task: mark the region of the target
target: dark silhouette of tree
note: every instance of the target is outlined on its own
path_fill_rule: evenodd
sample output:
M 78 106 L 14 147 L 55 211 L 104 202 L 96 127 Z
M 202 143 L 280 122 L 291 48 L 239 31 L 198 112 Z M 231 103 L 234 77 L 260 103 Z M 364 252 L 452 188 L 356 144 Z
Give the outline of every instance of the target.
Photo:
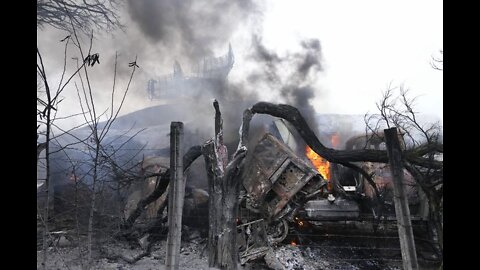
M 119 8 L 122 4 L 122 1 L 116 0 L 37 0 L 37 27 L 41 28 L 48 25 L 61 30 L 72 32 L 72 25 L 83 32 L 88 34 L 92 29 L 103 30 L 108 32 L 123 27 L 119 19 Z
M 379 114 L 365 115 L 365 120 L 367 127 L 367 131 L 376 134 L 384 127 L 396 127 L 404 133 L 405 145 L 404 155 L 406 156 L 404 164 L 405 169 L 412 175 L 419 186 L 427 197 L 429 209 L 429 228 L 440 255 L 443 253 L 443 150 L 442 129 L 440 123 L 436 122 L 432 123 L 421 123 L 418 116 L 419 114 L 415 109 L 416 98 L 410 98 L 408 90 L 401 86 L 397 95 L 394 88 L 389 87 L 383 94 L 381 100 L 377 104 Z M 415 162 L 415 159 L 409 159 L 405 154 L 409 152 L 417 153 L 415 158 L 419 158 L 424 159 L 422 163 Z M 435 68 L 441 70 L 441 68 Z

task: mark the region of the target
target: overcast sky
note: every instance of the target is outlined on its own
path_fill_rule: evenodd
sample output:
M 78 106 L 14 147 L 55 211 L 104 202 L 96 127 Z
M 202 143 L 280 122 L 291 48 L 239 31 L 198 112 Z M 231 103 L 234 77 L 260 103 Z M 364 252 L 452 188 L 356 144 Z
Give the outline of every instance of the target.
M 366 0 L 362 1 L 280 0 L 258 1 L 250 0 L 257 5 L 254 15 L 250 15 L 250 8 L 237 3 L 222 5 L 223 11 L 209 6 L 209 1 L 189 1 L 194 7 L 181 7 L 187 12 L 196 12 L 202 15 L 177 13 L 173 15 L 165 11 L 171 4 L 160 4 L 149 1 L 130 1 L 125 7 L 122 18 L 127 27 L 125 32 L 118 31 L 110 35 L 97 35 L 94 41 L 94 52 L 99 52 L 103 69 L 98 69 L 92 75 L 93 80 L 97 75 L 100 88 L 111 88 L 111 69 L 115 53 L 119 51 L 119 60 L 128 63 L 137 55 L 141 67 L 136 74 L 123 114 L 153 104 L 146 101 L 145 82 L 150 78 L 171 72 L 174 60 L 179 60 L 185 70 L 189 58 L 199 57 L 203 52 L 207 56 L 226 54 L 229 41 L 232 45 L 236 61 L 229 77 L 232 82 L 244 85 L 246 91 L 255 90 L 244 82 L 252 66 L 252 35 L 260 36 L 263 46 L 280 57 L 298 52 L 302 41 L 315 39 L 319 41 L 321 49 L 321 67 L 312 83 L 314 95 L 309 101 L 317 113 L 362 114 L 375 111 L 375 103 L 389 84 L 393 86 L 403 85 L 411 90 L 411 96 L 419 96 L 416 107 L 419 112 L 432 115 L 443 121 L 443 73 L 430 67 L 431 56 L 440 56 L 439 51 L 443 49 L 443 1 L 406 1 Z M 66 36 L 65 32 L 47 27 L 37 31 L 37 44 L 45 59 L 51 81 L 58 81 L 62 71 L 53 67 L 63 67 L 63 45 L 58 41 Z M 76 107 L 76 92 L 72 89 L 65 91 L 64 112 Z M 257 90 L 259 99 L 281 102 L 271 90 Z M 129 74 L 125 64 L 119 66 L 119 86 L 126 82 Z M 97 101 L 109 103 L 109 91 L 104 91 Z M 234 10 L 240 5 L 242 12 Z M 192 39 L 196 44 L 188 44 Z M 177 23 L 170 27 L 169 22 Z M 210 15 L 214 19 L 206 20 Z
M 319 38 L 322 48 L 324 69 L 317 82 L 321 93 L 315 96 L 314 105 L 318 112 L 360 114 L 375 110 L 375 103 L 390 83 L 394 86 L 403 85 L 410 89 L 412 96 L 419 96 L 417 108 L 422 113 L 434 115 L 442 119 L 443 105 L 443 73 L 430 67 L 431 56 L 439 56 L 439 50 L 443 50 L 443 1 L 354 1 L 313 1 L 301 0 L 295 1 L 277 0 L 270 1 L 264 19 L 264 40 L 267 46 L 279 50 L 287 50 L 296 44 L 299 39 L 306 37 Z

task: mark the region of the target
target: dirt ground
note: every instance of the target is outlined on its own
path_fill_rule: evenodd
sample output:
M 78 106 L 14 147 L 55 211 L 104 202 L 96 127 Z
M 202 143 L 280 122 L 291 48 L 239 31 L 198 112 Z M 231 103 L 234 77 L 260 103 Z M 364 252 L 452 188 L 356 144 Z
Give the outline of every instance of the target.
M 379 261 L 371 256 L 367 256 L 362 260 L 349 260 L 341 253 L 333 254 L 330 248 L 319 246 L 297 246 L 285 245 L 275 251 L 274 256 L 282 257 L 282 254 L 288 253 L 296 255 L 296 262 L 301 258 L 300 264 L 284 264 L 282 268 L 275 268 L 273 269 L 302 269 L 307 270 L 323 269 L 328 270 L 332 269 L 341 270 L 379 269 L 396 270 L 402 269 L 401 260 Z M 133 249 L 121 243 L 109 244 L 102 246 L 102 251 L 96 250 L 94 253 L 94 261 L 91 269 L 120 270 L 139 269 L 137 270 L 164 269 L 166 240 L 162 240 L 154 248 L 150 256 L 147 256 L 132 264 L 125 261 L 120 257 L 130 259 L 141 253 L 142 249 Z M 86 257 L 86 250 L 80 251 L 80 248 L 71 247 L 51 247 L 49 251 L 48 269 L 62 269 L 81 270 Z M 180 255 L 180 269 L 190 270 L 209 269 L 205 249 L 205 243 L 183 242 Z M 264 270 L 270 269 L 263 259 L 254 262 L 250 262 L 243 266 L 238 269 Z M 40 264 L 42 257 L 42 252 L 38 250 L 37 257 L 37 268 L 40 269 Z M 434 269 L 436 268 L 423 268 L 421 269 Z M 330 245 L 334 243 L 326 242 Z M 297 266 L 302 264 L 301 268 Z
M 374 234 L 359 233 L 349 229 L 348 233 L 344 230 L 326 228 L 322 230 L 312 229 L 294 232 L 280 245 L 272 248 L 265 258 L 256 260 L 239 267 L 239 269 L 254 270 L 279 269 L 304 270 L 360 270 L 364 269 L 373 270 L 379 269 L 393 270 L 402 269 L 402 261 L 398 237 L 394 230 L 390 233 L 380 231 Z M 93 251 L 93 263 L 91 269 L 120 270 L 136 269 L 143 270 L 165 268 L 166 240 L 162 240 L 155 244 L 150 255 L 146 256 L 134 263 L 127 262 L 144 251 L 140 246 L 133 247 L 123 242 L 110 239 L 105 239 Z M 81 270 L 86 260 L 86 249 L 63 238 L 55 242 L 49 250 L 47 269 L 62 269 Z M 208 269 L 206 246 L 206 239 L 201 237 L 196 233 L 189 233 L 195 237 L 182 241 L 180 256 L 180 269 L 191 270 Z M 439 263 L 419 236 L 416 244 L 419 264 L 421 269 L 429 270 L 438 269 Z M 42 253 L 40 246 L 37 255 L 37 268 L 41 269 Z
M 132 265 L 121 258 L 131 259 L 141 253 L 142 249 L 132 249 L 128 246 L 119 242 L 106 244 L 101 247 L 101 250 L 95 250 L 93 264 L 91 269 L 120 270 L 139 269 L 137 270 L 164 269 L 166 240 L 162 240 L 153 249 L 151 255 L 143 258 Z M 66 247 L 51 247 L 48 255 L 49 257 L 47 265 L 48 269 L 61 269 L 82 270 L 82 265 L 86 260 L 86 250 L 75 247 L 70 246 Z M 180 269 L 193 270 L 204 269 L 208 269 L 207 257 L 202 254 L 205 245 L 201 243 L 189 242 L 183 242 L 180 257 Z M 37 251 L 37 268 L 39 269 L 41 265 L 42 255 L 42 251 Z

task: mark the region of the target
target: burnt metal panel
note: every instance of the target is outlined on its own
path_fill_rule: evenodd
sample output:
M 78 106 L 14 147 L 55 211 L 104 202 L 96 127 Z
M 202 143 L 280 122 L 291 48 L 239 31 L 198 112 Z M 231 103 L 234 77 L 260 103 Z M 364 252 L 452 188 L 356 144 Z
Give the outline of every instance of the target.
M 290 148 L 272 135 L 267 132 L 259 142 L 252 152 L 252 156 L 244 168 L 243 180 L 243 184 L 251 200 L 252 207 L 262 207 L 268 216 L 272 217 L 279 213 L 296 193 L 304 187 L 313 177 L 317 176 L 324 181 L 315 169 L 305 161 L 297 156 Z
M 358 219 L 360 210 L 358 203 L 354 201 L 341 198 L 337 198 L 335 201 L 331 202 L 327 200 L 312 200 L 305 203 L 304 209 L 306 216 L 309 220 L 347 220 Z
M 274 216 L 280 212 L 283 208 L 296 193 L 305 186 L 308 181 L 316 174 L 308 170 L 306 171 L 301 169 L 301 166 L 299 166 L 292 161 L 289 162 L 289 163 L 278 177 L 276 182 L 272 185 L 272 191 L 276 193 L 276 200 L 273 202 L 267 202 L 267 212 L 270 216 Z

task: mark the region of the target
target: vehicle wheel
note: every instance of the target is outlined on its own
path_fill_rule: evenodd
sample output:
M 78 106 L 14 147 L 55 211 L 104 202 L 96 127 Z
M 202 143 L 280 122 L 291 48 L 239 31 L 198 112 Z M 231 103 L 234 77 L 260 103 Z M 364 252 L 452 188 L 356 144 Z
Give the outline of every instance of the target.
M 289 228 L 288 224 L 286 220 L 279 220 L 281 221 L 276 221 L 271 223 L 266 229 L 268 242 L 272 245 L 273 244 L 277 244 L 282 242 L 286 238 L 288 234 Z

